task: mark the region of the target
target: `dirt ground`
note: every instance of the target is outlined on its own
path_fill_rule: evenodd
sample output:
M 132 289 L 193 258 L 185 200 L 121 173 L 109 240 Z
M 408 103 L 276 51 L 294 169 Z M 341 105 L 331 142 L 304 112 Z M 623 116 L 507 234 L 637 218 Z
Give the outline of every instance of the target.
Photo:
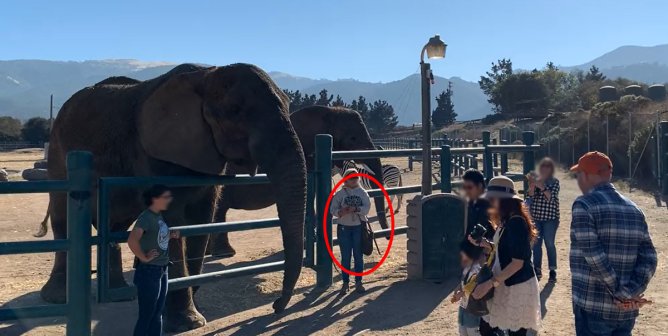
M 283 314 L 274 316 L 271 304 L 280 291 L 282 272 L 223 280 L 203 286 L 195 297 L 199 308 L 208 321 L 207 326 L 180 335 L 456 335 L 456 305 L 449 303 L 450 286 L 423 281 L 407 281 L 406 276 L 406 239 L 400 235 L 394 242 L 389 258 L 378 271 L 366 278 L 367 293 L 360 295 L 352 293 L 344 297 L 337 296 L 340 278 L 336 271 L 333 287 L 325 291 L 314 290 L 315 273 L 309 269 L 304 269 L 291 303 Z M 568 264 L 570 206 L 579 193 L 575 181 L 562 173 L 558 175 L 562 182 L 561 207 L 562 220 L 557 239 L 559 269 L 558 284 L 552 285 L 541 282 L 544 325 L 539 335 L 574 335 L 570 290 L 570 278 Z M 639 191 L 626 192 L 646 213 L 655 245 L 659 253 L 659 267 L 646 295 L 656 303 L 643 309 L 637 321 L 635 335 L 664 335 L 668 327 L 668 290 L 661 286 L 668 281 L 665 262 L 668 251 L 668 231 L 667 208 L 658 207 L 653 196 Z M 3 308 L 42 304 L 38 290 L 48 277 L 53 261 L 53 254 L 0 256 L 0 304 Z M 47 208 L 47 196 L 43 194 L 0 195 L 0 241 L 30 241 Z M 281 260 L 281 244 L 278 228 L 232 233 L 231 240 L 238 253 L 233 259 L 206 260 L 205 272 L 252 263 Z M 93 304 L 93 335 L 130 335 L 136 314 L 136 302 Z M 65 330 L 65 318 L 24 319 L 0 324 L 0 335 L 63 335 Z M 32 167 L 32 162 L 43 157 L 40 151 L 0 153 L 0 166 L 15 170 Z M 258 211 L 232 211 L 228 218 L 232 220 L 254 219 L 276 217 L 275 207 Z M 124 245 L 125 277 L 130 284 L 132 277 L 130 251 Z M 420 170 L 417 164 L 418 171 L 404 173 L 404 185 L 419 184 Z M 397 215 L 397 226 L 405 225 L 405 202 L 412 197 L 405 195 L 403 208 Z M 368 268 L 381 258 L 376 255 L 365 259 Z M 407 167 L 406 158 L 391 161 L 403 168 Z M 380 238 L 381 249 L 386 248 L 386 241 Z M 53 239 L 50 233 L 42 239 Z M 20 173 L 11 178 L 20 179 Z

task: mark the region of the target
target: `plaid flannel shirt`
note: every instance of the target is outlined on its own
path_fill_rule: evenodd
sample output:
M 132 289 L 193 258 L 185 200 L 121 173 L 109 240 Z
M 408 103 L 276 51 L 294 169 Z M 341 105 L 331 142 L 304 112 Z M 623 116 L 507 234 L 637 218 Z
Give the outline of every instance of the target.
M 628 311 L 620 310 L 615 304 L 616 300 L 630 299 L 644 292 L 656 269 L 657 263 L 657 255 L 650 236 L 644 214 L 634 203 L 619 193 L 611 183 L 605 183 L 594 188 L 590 193 L 576 198 L 572 210 L 570 264 L 572 275 L 572 292 L 574 304 L 593 315 L 610 320 L 630 320 L 638 315 L 638 310 Z
M 560 188 L 559 179 L 553 178 L 545 182 L 545 190 L 550 191 L 551 196 L 549 200 L 543 192 L 536 191 L 533 196 L 528 196 L 527 200 L 532 218 L 535 221 L 559 220 L 559 194 Z

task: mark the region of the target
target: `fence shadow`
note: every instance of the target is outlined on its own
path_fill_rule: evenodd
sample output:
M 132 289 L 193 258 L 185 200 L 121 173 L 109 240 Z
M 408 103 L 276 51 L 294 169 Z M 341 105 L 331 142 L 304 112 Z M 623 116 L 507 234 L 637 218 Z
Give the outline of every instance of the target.
M 349 324 L 353 328 L 345 335 L 353 335 L 363 331 L 378 331 L 389 330 L 408 325 L 425 319 L 453 291 L 458 281 L 454 279 L 441 284 L 436 284 L 424 281 L 411 281 L 405 280 L 393 283 L 389 286 L 377 285 L 372 282 L 367 283 L 367 292 L 363 294 L 350 293 L 344 296 L 338 295 L 338 291 L 334 290 L 323 293 L 315 290 L 305 295 L 282 315 L 277 316 L 273 314 L 251 318 L 222 328 L 205 335 L 210 336 L 219 334 L 242 335 L 255 335 L 263 333 L 270 333 L 276 335 L 300 335 L 311 334 L 322 330 L 341 320 L 355 316 Z M 285 318 L 285 315 L 295 314 L 305 312 L 300 316 L 293 319 Z M 371 298 L 375 292 L 381 292 L 377 297 Z M 353 310 L 348 306 L 357 306 Z M 316 306 L 322 306 L 313 311 Z

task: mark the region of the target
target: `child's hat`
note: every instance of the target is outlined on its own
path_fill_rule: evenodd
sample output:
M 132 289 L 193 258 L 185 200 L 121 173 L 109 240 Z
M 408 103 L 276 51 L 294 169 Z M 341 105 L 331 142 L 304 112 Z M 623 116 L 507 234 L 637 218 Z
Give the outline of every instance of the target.
M 344 178 L 352 174 L 357 174 L 359 173 L 357 169 L 353 168 L 350 168 L 346 170 L 343 175 Z

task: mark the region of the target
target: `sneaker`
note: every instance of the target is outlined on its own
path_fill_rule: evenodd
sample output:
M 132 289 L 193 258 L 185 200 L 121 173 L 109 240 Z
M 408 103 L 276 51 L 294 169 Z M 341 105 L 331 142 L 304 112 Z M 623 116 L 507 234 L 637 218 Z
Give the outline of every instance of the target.
M 355 289 L 356 293 L 361 294 L 365 292 L 365 289 L 361 283 L 357 283 L 355 287 L 356 287 Z
M 557 275 L 555 270 L 551 270 L 549 275 L 549 279 L 548 281 L 552 283 L 556 283 L 557 281 Z
M 347 293 L 349 289 L 349 284 L 348 282 L 344 282 L 342 285 L 342 286 L 339 294 L 342 295 L 348 294 Z

